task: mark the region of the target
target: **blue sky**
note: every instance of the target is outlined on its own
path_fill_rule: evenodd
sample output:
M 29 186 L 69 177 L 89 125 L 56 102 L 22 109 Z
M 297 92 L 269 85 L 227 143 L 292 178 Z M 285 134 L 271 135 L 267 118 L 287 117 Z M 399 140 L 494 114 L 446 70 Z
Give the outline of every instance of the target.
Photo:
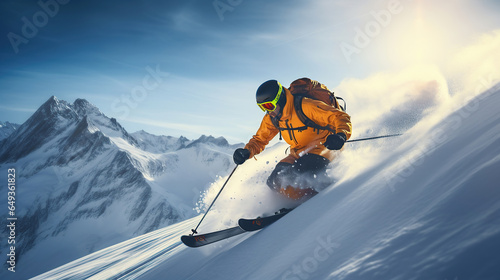
M 361 79 L 380 71 L 395 71 L 424 59 L 439 63 L 449 49 L 466 45 L 479 35 L 500 28 L 498 16 L 500 5 L 494 0 L 471 1 L 467 0 L 446 1 L 414 0 L 330 1 L 266 0 L 166 1 L 154 0 L 132 1 L 84 1 L 52 0 L 30 1 L 9 0 L 0 2 L 0 98 L 0 120 L 22 123 L 44 102 L 52 95 L 69 102 L 81 97 L 94 104 L 109 117 L 115 117 L 130 133 L 142 129 L 154 134 L 197 138 L 202 134 L 226 137 L 232 143 L 247 141 L 257 129 L 263 114 L 255 104 L 254 94 L 257 87 L 266 80 L 277 79 L 286 84 L 305 76 L 318 80 L 333 89 L 346 79 Z

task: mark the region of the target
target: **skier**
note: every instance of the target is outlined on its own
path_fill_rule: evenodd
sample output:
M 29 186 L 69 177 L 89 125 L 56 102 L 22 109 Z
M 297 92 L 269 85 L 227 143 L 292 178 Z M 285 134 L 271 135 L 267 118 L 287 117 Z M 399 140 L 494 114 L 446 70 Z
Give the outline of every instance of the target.
M 290 88 L 285 88 L 277 80 L 269 80 L 260 85 L 256 93 L 257 105 L 266 113 L 257 132 L 249 141 L 244 148 L 237 148 L 233 155 L 234 162 L 239 165 L 243 164 L 246 160 L 260 153 L 265 147 L 278 133 L 290 146 L 290 154 L 279 162 L 267 180 L 267 185 L 273 190 L 293 200 L 298 200 L 311 197 L 317 193 L 314 186 L 322 184 L 321 179 L 326 177 L 326 168 L 335 156 L 335 150 L 340 150 L 351 135 L 352 129 L 349 115 L 342 110 L 315 99 L 307 98 L 302 98 L 301 109 L 303 114 L 316 124 L 325 129 L 319 129 L 306 125 L 300 120 L 294 100 L 297 96 L 292 94 L 290 90 L 296 81 L 292 83 Z M 305 78 L 299 80 L 311 82 L 321 90 L 328 90 L 325 86 L 309 79 Z

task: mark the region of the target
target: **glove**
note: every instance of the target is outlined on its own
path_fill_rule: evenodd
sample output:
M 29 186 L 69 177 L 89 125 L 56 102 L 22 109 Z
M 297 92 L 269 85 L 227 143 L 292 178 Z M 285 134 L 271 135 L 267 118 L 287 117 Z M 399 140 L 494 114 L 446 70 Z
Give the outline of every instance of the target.
M 324 146 L 330 150 L 340 150 L 343 146 L 346 141 L 346 138 L 345 134 L 341 133 L 337 133 L 339 134 L 332 134 L 328 136 L 324 144 Z
M 233 155 L 233 159 L 236 164 L 239 165 L 243 164 L 246 160 L 250 158 L 250 151 L 247 149 L 239 148 L 237 149 L 236 149 Z

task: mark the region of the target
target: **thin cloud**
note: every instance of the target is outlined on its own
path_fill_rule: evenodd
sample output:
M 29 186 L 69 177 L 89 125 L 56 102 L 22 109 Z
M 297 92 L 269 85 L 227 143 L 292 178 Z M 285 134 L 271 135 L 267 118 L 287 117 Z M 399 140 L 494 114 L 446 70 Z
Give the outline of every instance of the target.
M 18 107 L 4 106 L 0 105 L 0 110 L 5 111 L 22 112 L 26 112 L 33 113 L 37 110 L 30 108 L 24 108 Z

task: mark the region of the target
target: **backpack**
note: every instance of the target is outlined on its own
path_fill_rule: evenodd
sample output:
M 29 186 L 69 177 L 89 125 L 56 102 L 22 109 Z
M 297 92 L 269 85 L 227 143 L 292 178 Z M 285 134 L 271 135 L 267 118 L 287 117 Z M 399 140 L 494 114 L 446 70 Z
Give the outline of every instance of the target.
M 280 135 L 282 130 L 295 130 L 302 131 L 310 127 L 314 128 L 318 134 L 322 130 L 328 130 L 334 132 L 332 129 L 327 126 L 321 126 L 315 123 L 315 122 L 305 115 L 302 109 L 302 99 L 305 97 L 321 101 L 329 105 L 345 112 L 346 110 L 346 103 L 344 99 L 340 97 L 336 97 L 333 92 L 330 92 L 326 86 L 308 78 L 301 78 L 292 82 L 289 89 L 294 99 L 294 106 L 298 117 L 304 125 L 303 127 L 293 128 L 279 128 L 279 118 L 272 118 L 273 125 L 280 130 Z M 342 100 L 344 104 L 342 107 L 337 100 Z

